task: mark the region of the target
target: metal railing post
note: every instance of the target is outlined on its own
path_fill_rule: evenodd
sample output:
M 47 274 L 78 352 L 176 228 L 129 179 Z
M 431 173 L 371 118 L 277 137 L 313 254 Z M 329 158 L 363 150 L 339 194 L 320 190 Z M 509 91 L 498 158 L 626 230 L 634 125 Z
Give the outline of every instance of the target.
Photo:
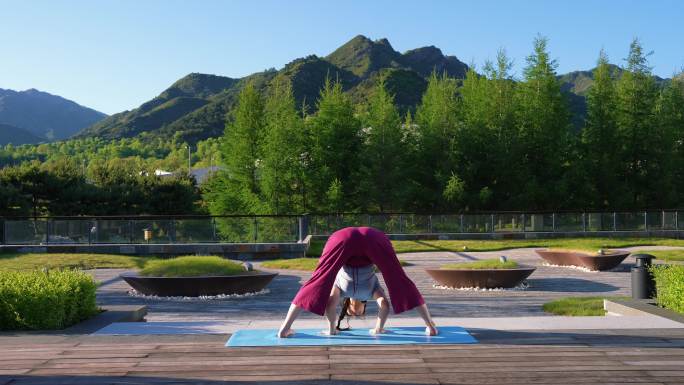
M 129 220 L 129 243 L 133 244 L 134 242 L 134 222 L 133 220 Z
M 616 212 L 613 212 L 613 232 L 616 232 L 617 231 L 616 218 Z
M 46 222 L 45 226 L 46 226 L 45 232 L 46 230 L 45 243 L 47 245 L 49 245 L 50 239 L 50 220 L 46 218 Z
M 647 211 L 644 211 L 644 231 L 648 231 L 648 226 L 647 215 L 648 215 Z
M 464 215 L 462 214 L 460 214 L 460 233 L 464 233 Z
M 428 233 L 432 233 L 432 215 L 430 215 L 432 214 L 428 215 Z
M 258 237 L 258 226 L 257 217 L 255 216 L 253 217 L 254 233 L 254 243 L 257 243 Z
M 552 213 L 552 232 L 555 232 L 555 227 L 556 229 L 555 222 L 555 213 Z
M 523 233 L 526 232 L 526 217 L 525 213 L 523 213 L 521 214 L 522 218 L 522 231 Z
M 213 242 L 217 242 L 216 229 L 216 218 L 214 217 L 211 218 L 212 228 L 212 240 Z
M 493 233 L 495 232 L 494 227 L 494 214 L 490 214 L 491 220 L 491 232 Z

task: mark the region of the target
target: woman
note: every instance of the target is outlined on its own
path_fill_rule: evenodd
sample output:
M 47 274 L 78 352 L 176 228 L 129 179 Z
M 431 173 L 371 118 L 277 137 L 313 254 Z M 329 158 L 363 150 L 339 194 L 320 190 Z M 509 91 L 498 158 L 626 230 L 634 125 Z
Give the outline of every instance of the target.
M 288 337 L 294 334 L 291 326 L 303 308 L 318 315 L 326 315 L 329 322 L 329 332 L 334 335 L 337 331 L 334 325 L 335 309 L 339 299 L 333 286 L 339 271 L 345 266 L 349 269 L 377 266 L 383 276 L 389 292 L 392 308 L 396 314 L 415 308 L 426 324 L 426 334 L 435 336 L 438 332 L 421 295 L 415 285 L 404 272 L 389 240 L 383 232 L 369 227 L 349 227 L 333 233 L 327 241 L 317 267 L 310 280 L 305 283 L 294 298 L 288 312 L 287 316 L 278 333 L 278 337 Z M 382 323 L 378 331 L 383 332 Z

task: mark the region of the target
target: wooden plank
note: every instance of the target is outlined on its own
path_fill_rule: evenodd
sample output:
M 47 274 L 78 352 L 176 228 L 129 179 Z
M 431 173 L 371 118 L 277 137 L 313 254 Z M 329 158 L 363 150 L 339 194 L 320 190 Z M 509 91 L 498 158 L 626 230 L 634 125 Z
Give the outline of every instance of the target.
M 357 383 L 360 381 L 369 381 L 383 383 L 399 383 L 404 384 L 408 383 L 415 384 L 440 384 L 439 380 L 422 374 L 398 374 L 394 375 L 390 374 L 339 374 L 331 376 L 332 381 L 347 381 L 351 383 Z

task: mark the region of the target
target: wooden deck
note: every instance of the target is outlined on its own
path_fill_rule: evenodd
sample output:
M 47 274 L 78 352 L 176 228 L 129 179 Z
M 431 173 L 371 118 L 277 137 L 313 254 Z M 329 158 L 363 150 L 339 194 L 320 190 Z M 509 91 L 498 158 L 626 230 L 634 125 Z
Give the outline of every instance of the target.
M 532 332 L 518 331 L 513 332 L 473 331 L 481 343 L 477 345 L 352 347 L 225 348 L 226 335 L 146 336 L 104 336 L 0 335 L 0 384 L 182 384 L 191 383 L 214 384 L 231 383 L 308 384 L 362 384 L 385 383 L 426 384 L 622 384 L 626 383 L 671 384 L 684 384 L 684 330 L 603 330 L 599 331 Z

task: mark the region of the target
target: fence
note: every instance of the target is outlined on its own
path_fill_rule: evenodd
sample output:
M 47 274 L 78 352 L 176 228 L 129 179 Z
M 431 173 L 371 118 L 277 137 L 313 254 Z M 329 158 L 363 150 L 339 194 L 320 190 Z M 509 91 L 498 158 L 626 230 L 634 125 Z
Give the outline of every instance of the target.
M 328 235 L 341 228 L 349 226 L 372 226 L 390 234 L 433 234 L 536 233 L 657 232 L 684 231 L 684 223 L 680 224 L 678 220 L 681 211 L 673 210 L 631 212 L 493 213 L 463 214 L 424 214 L 408 213 L 386 214 L 328 214 L 292 215 L 153 217 L 72 217 L 0 218 L 0 244 L 11 245 L 80 244 L 128 244 L 225 243 L 254 243 L 295 242 L 303 240 L 307 235 Z M 144 231 L 149 229 L 151 237 L 145 240 Z

